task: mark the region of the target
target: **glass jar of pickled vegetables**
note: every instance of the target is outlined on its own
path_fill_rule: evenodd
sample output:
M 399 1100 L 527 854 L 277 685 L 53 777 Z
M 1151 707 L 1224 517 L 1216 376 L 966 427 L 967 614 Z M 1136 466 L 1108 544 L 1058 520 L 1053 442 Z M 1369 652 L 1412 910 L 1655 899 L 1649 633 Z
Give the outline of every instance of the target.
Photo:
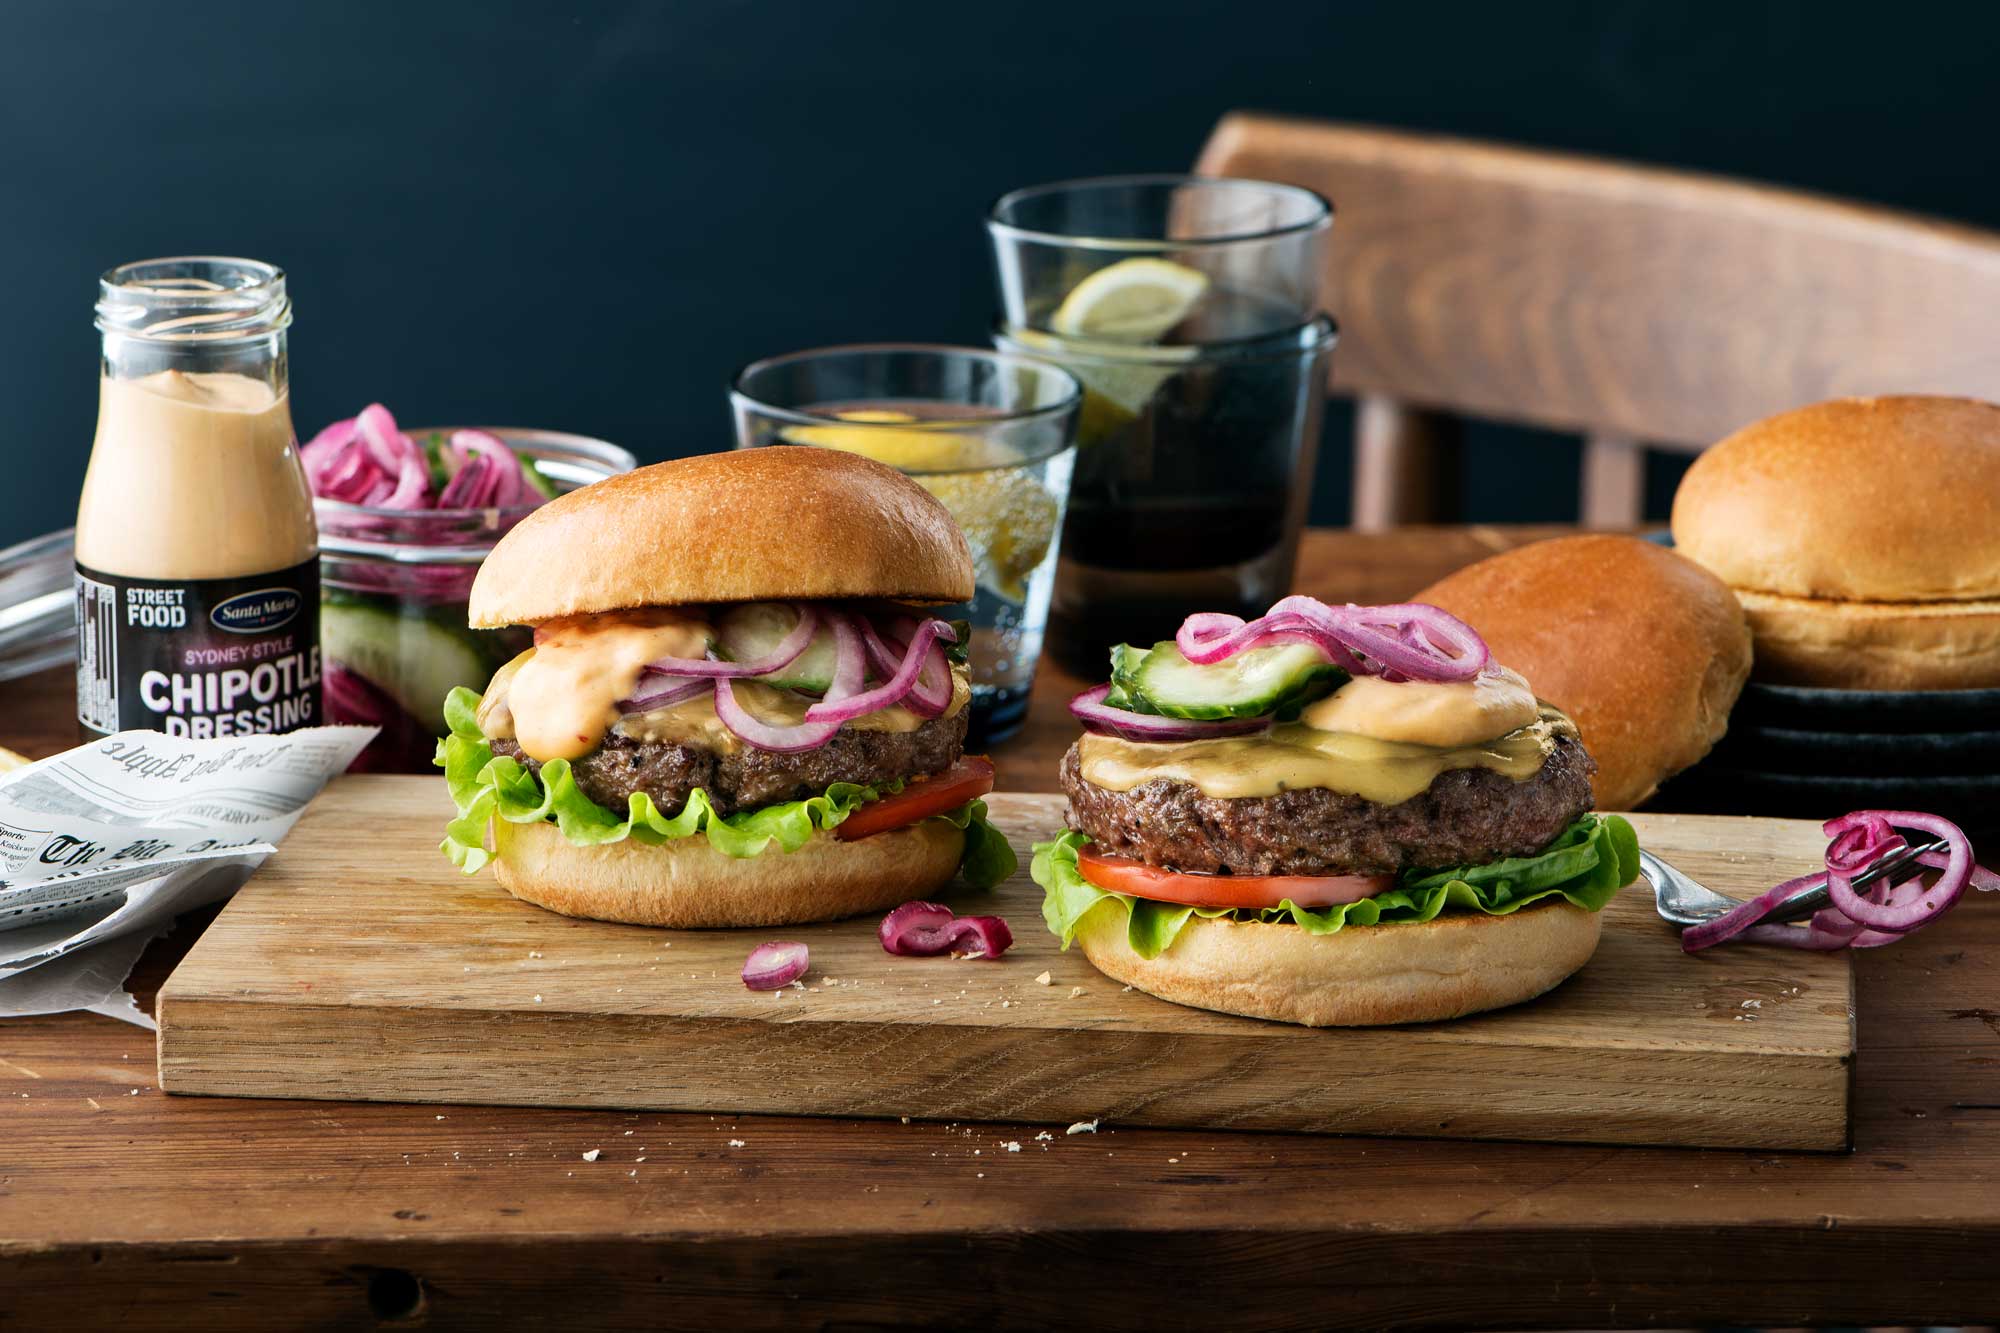
M 529 629 L 470 630 L 466 603 L 478 567 L 500 537 L 548 498 L 635 467 L 631 453 L 604 441 L 549 431 L 507 428 L 398 430 L 386 412 L 335 424 L 302 449 L 321 536 L 321 625 L 326 721 L 380 726 L 381 733 L 356 760 L 351 771 L 431 773 L 436 740 L 445 733 L 442 702 L 454 685 L 482 689 L 495 670 L 530 644 Z

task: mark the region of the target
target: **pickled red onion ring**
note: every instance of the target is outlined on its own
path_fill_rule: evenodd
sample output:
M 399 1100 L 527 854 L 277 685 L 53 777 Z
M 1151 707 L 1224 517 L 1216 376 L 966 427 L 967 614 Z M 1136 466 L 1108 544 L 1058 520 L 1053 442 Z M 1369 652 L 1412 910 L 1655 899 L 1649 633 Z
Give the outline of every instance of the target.
M 714 705 L 718 717 L 729 730 L 745 742 L 757 748 L 780 753 L 790 753 L 813 749 L 825 744 L 840 729 L 840 721 L 811 721 L 811 709 L 807 713 L 808 722 L 792 725 L 765 722 L 748 713 L 735 698 L 730 677 L 719 677 L 714 680 Z
M 714 659 L 661 658 L 647 664 L 646 670 L 661 674 L 715 678 L 739 678 L 765 675 L 788 666 L 805 652 L 814 637 L 819 623 L 819 614 L 810 603 L 794 603 L 799 618 L 797 624 L 771 652 L 762 657 L 743 662 L 733 662 Z
M 1970 842 L 1956 824 L 1937 816 L 1914 811 L 1857 811 L 1826 822 L 1823 828 L 1829 838 L 1823 873 L 1806 874 L 1785 882 L 1713 920 L 1688 928 L 1682 935 L 1683 949 L 1691 953 L 1734 940 L 1816 950 L 1877 947 L 1891 943 L 1937 919 L 1960 899 L 1967 884 L 1985 891 L 2000 891 L 2000 877 L 1972 862 Z M 1921 874 L 1894 884 L 1885 879 L 1859 892 L 1852 881 L 1872 864 L 1909 846 L 1898 828 L 1920 829 L 1946 842 L 1946 851 L 1923 853 L 1916 861 L 1937 876 L 1926 885 Z M 1762 922 L 1772 910 L 1799 893 L 1816 886 L 1824 879 L 1830 902 L 1801 926 Z
M 868 661 L 863 632 L 873 634 L 865 618 L 834 610 L 824 612 L 835 639 L 836 659 L 834 673 L 823 698 L 836 701 L 847 699 L 860 692 L 865 685 Z
M 695 697 L 704 691 L 712 689 L 713 682 L 705 678 L 676 677 L 648 673 L 642 676 L 639 689 L 633 696 L 619 701 L 616 705 L 620 712 L 628 714 L 669 707 Z
M 523 459 L 491 431 L 456 430 L 440 449 L 449 478 L 433 493 L 431 467 L 424 448 L 398 427 L 389 409 L 376 402 L 349 419 L 334 422 L 299 449 L 299 456 L 314 496 L 361 506 L 406 510 L 509 508 L 543 503 L 543 493 L 530 483 Z
M 927 719 L 942 716 L 949 707 L 954 689 L 949 664 L 941 645 L 934 644 L 926 653 L 916 679 L 901 703 L 912 712 Z M 900 617 L 891 628 L 895 637 L 885 639 L 877 636 L 877 645 L 885 654 L 892 653 L 886 673 L 892 675 L 908 650 L 908 642 L 918 629 L 918 621 L 909 617 Z
M 1107 684 L 1082 691 L 1071 699 L 1068 710 L 1089 731 L 1141 742 L 1169 742 L 1211 739 L 1249 734 L 1269 729 L 1269 717 L 1207 721 L 1196 721 L 1139 713 L 1109 705 L 1104 702 L 1112 687 Z
M 985 959 L 997 959 L 1014 941 L 1006 921 L 996 916 L 956 916 L 947 905 L 913 900 L 887 913 L 878 926 L 878 937 L 885 951 L 897 956 L 935 956 L 952 952 Z
M 1367 607 L 1352 605 L 1334 607 L 1296 594 L 1278 601 L 1263 618 L 1249 622 L 1221 613 L 1199 613 L 1186 619 L 1176 636 L 1176 647 L 1191 664 L 1212 665 L 1249 649 L 1280 643 L 1308 643 L 1320 649 L 1328 661 L 1354 674 L 1378 675 L 1388 679 L 1445 682 L 1471 680 L 1487 667 L 1491 656 L 1483 640 L 1468 626 L 1440 608 L 1420 603 Z
M 837 725 L 861 716 L 905 701 L 926 664 L 926 659 L 934 644 L 956 642 L 957 634 L 947 622 L 932 618 L 919 624 L 895 672 L 884 684 L 841 700 L 823 699 L 808 708 L 805 715 L 808 723 L 825 722 Z
M 757 946 L 747 957 L 741 974 L 744 985 L 751 990 L 774 991 L 789 985 L 803 976 L 809 967 L 809 948 L 805 943 L 793 941 L 774 941 Z

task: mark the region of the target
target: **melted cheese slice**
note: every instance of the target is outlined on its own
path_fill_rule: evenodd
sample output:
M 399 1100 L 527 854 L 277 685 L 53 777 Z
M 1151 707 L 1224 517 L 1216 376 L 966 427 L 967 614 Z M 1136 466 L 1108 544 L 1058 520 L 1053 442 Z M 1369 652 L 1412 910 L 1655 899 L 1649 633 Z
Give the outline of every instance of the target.
M 1089 733 L 1078 742 L 1081 776 L 1096 786 L 1123 793 L 1160 777 L 1188 782 L 1207 796 L 1219 798 L 1267 797 L 1289 790 L 1319 788 L 1354 795 L 1379 804 L 1395 805 L 1421 794 L 1443 772 L 1476 767 L 1498 772 L 1517 783 L 1539 773 L 1560 736 L 1577 734 L 1570 720 L 1553 707 L 1541 706 L 1534 721 L 1497 738 L 1464 745 L 1438 746 L 1323 730 L 1302 721 L 1279 724 L 1259 736 L 1176 743 L 1135 742 Z
M 641 743 L 679 743 L 719 753 L 734 753 L 744 745 L 715 714 L 712 694 L 706 692 L 672 707 L 622 715 L 616 704 L 634 694 L 646 663 L 665 657 L 702 657 L 712 637 L 707 621 L 692 611 L 657 608 L 572 618 L 539 626 L 536 646 L 502 667 L 491 680 L 476 715 L 480 729 L 488 738 L 517 740 L 525 754 L 538 760 L 579 758 L 600 747 L 608 731 Z M 781 725 L 800 725 L 812 700 L 753 681 L 734 682 L 735 698 L 757 719 Z M 927 719 L 896 705 L 870 713 L 844 724 L 849 731 L 914 732 Z M 954 716 L 970 702 L 970 686 L 965 666 L 952 666 L 953 695 L 945 716 Z

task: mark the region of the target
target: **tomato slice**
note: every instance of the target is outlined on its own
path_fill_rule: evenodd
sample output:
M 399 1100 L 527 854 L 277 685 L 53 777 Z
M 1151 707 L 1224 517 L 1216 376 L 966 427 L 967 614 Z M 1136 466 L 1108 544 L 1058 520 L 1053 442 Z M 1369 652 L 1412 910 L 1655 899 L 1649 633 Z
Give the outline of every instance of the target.
M 953 767 L 941 773 L 909 782 L 902 791 L 861 805 L 833 830 L 838 838 L 850 841 L 913 824 L 929 817 L 951 811 L 994 789 L 996 772 L 990 760 L 983 756 L 966 756 Z
M 1136 859 L 1102 854 L 1086 846 L 1077 851 L 1078 866 L 1086 879 L 1099 888 L 1136 897 L 1202 907 L 1236 909 L 1277 908 L 1286 898 L 1302 907 L 1314 908 L 1355 902 L 1387 890 L 1394 884 L 1394 875 L 1252 876 L 1182 873 L 1163 869 Z

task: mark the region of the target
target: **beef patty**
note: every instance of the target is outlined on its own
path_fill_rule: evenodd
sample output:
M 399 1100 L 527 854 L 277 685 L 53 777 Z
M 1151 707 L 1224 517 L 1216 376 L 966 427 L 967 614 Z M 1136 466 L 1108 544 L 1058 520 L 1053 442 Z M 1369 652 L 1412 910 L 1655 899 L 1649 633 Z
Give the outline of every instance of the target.
M 1424 793 L 1391 807 L 1327 789 L 1301 788 L 1266 797 L 1214 798 L 1185 781 L 1160 778 L 1123 793 L 1097 787 L 1082 778 L 1078 748 L 1073 744 L 1062 761 L 1059 777 L 1070 802 L 1071 826 L 1089 835 L 1098 850 L 1185 872 L 1264 875 L 1295 874 L 1392 873 L 1408 868 L 1443 868 L 1536 854 L 1591 806 L 1594 762 L 1574 737 L 1560 734 L 1547 761 L 1534 776 L 1518 782 L 1483 767 L 1442 772 Z
M 631 793 L 644 790 L 666 817 L 679 813 L 693 789 L 700 787 L 721 815 L 816 795 L 835 781 L 874 784 L 942 772 L 960 759 L 970 711 L 962 708 L 953 716 L 928 720 L 908 733 L 842 728 L 824 745 L 803 752 L 779 753 L 746 745 L 728 754 L 674 743 L 636 741 L 609 732 L 600 748 L 571 763 L 571 771 L 581 791 L 599 805 L 623 813 Z M 539 774 L 541 763 L 524 755 L 513 740 L 490 740 L 493 752 L 512 756 Z

